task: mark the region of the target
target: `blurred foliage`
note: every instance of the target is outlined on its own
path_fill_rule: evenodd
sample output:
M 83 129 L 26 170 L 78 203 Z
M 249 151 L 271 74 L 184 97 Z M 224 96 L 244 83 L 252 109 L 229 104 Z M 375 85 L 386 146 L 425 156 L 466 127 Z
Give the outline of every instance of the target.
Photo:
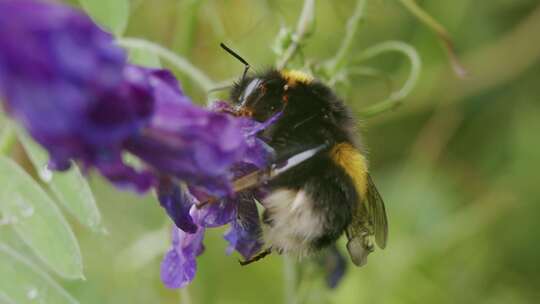
M 540 223 L 536 217 L 540 212 L 540 188 L 537 184 L 540 165 L 540 34 L 540 4 L 538 0 L 444 1 L 416 1 L 449 30 L 459 55 L 470 74 L 467 79 L 459 79 L 453 74 L 444 51 L 435 35 L 416 20 L 397 1 L 371 0 L 352 46 L 353 54 L 385 40 L 401 40 L 416 46 L 424 63 L 418 85 L 404 105 L 393 112 L 360 123 L 364 141 L 369 150 L 372 173 L 386 202 L 390 221 L 390 240 L 387 249 L 373 253 L 367 266 L 361 269 L 350 267 L 342 284 L 335 291 L 325 292 L 320 278 L 302 281 L 300 288 L 305 303 L 533 303 L 540 299 L 540 242 Z M 159 264 L 162 253 L 168 245 L 167 230 L 168 220 L 152 195 L 141 197 L 118 191 L 93 175 L 91 184 L 109 235 L 97 234 L 85 229 L 70 218 L 81 247 L 86 281 L 61 281 L 64 288 L 82 303 L 179 303 L 190 298 L 192 303 L 275 303 L 283 300 L 282 258 L 275 254 L 249 267 L 239 267 L 236 256 L 226 257 L 220 230 L 212 231 L 206 239 L 206 253 L 199 258 L 199 272 L 188 293 L 165 289 L 159 279 Z M 258 71 L 272 66 L 276 60 L 272 50 L 274 39 L 284 25 L 294 29 L 303 1 L 281 0 L 272 1 L 224 0 L 220 1 L 172 0 L 132 0 L 125 37 L 139 37 L 156 42 L 186 57 L 215 81 L 229 80 L 241 75 L 243 66 L 219 48 L 219 42 L 227 43 L 241 54 Z M 345 23 L 356 2 L 351 0 L 338 1 L 318 0 L 316 10 L 315 27 L 302 47 L 302 55 L 309 61 L 322 61 L 334 55 L 345 32 Z M 381 78 L 353 77 L 349 86 L 336 88 L 357 113 L 388 94 L 388 85 Z M 395 88 L 405 79 L 409 66 L 401 57 L 390 54 L 370 60 L 372 66 L 385 71 Z M 182 74 L 178 74 L 187 93 L 200 103 L 206 102 L 206 95 Z M 13 244 L 22 251 L 29 249 L 23 244 Z M 2 234 L 9 234 L 4 227 L 0 227 Z

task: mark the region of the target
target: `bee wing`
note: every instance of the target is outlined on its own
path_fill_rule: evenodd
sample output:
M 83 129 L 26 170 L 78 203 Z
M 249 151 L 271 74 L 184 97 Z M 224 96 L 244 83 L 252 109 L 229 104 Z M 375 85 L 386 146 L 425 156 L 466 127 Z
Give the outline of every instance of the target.
M 366 196 L 358 205 L 353 215 L 352 221 L 345 231 L 348 239 L 347 249 L 354 264 L 358 266 L 363 266 L 367 261 L 367 256 L 374 250 L 373 245 L 370 240 L 370 236 L 374 235 L 377 245 L 382 249 L 386 248 L 388 232 L 388 223 L 384 203 L 369 174 L 367 175 L 367 191 Z
M 382 250 L 386 247 L 388 235 L 388 222 L 384 202 L 379 192 L 374 184 L 370 175 L 368 174 L 367 178 L 368 182 L 367 191 L 366 203 L 368 207 L 369 218 L 374 230 L 375 238 L 377 244 Z

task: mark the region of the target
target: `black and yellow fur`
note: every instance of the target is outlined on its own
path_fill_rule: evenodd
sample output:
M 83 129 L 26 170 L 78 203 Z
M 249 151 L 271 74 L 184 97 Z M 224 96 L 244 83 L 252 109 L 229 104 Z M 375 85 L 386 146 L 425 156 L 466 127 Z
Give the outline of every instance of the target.
M 345 232 L 350 241 L 348 248 L 354 263 L 361 265 L 372 248 L 368 237 L 374 235 L 379 247 L 385 248 L 386 240 L 386 216 L 383 203 L 369 176 L 367 161 L 357 142 L 356 125 L 350 111 L 331 89 L 307 74 L 297 71 L 283 71 L 271 70 L 262 74 L 244 77 L 231 91 L 231 100 L 237 104 L 238 113 L 249 116 L 258 121 L 264 121 L 279 111 L 284 112 L 278 121 L 260 134 L 261 138 L 265 140 L 276 152 L 278 162 L 311 148 L 324 144 L 327 148 L 308 160 L 272 180 L 269 185 L 272 192 L 263 220 L 271 235 L 274 225 L 282 225 L 283 227 L 268 241 L 273 250 L 304 255 L 312 253 L 331 245 Z M 298 199 L 289 202 L 279 203 L 293 196 Z M 287 217 L 286 222 L 279 222 L 281 217 Z M 288 205 L 299 204 L 298 208 Z M 308 229 L 313 229 L 315 233 L 310 233 Z M 280 241 L 279 237 L 288 237 Z M 283 226 L 288 223 L 290 227 Z

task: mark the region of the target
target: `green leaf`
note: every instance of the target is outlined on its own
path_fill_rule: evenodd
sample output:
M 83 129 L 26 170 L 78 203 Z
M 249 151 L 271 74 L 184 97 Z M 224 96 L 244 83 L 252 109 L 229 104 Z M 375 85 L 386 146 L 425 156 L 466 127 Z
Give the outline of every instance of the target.
M 0 210 L 5 220 L 9 221 L 15 231 L 21 238 L 45 264 L 62 276 L 68 278 L 83 278 L 81 253 L 76 239 L 71 229 L 59 209 L 43 189 L 21 168 L 15 162 L 8 158 L 0 155 L 0 183 L 2 187 L 0 191 Z
M 47 169 L 48 157 L 47 152 L 36 143 L 29 137 L 25 133 L 22 129 L 18 129 L 18 137 L 40 177 L 50 188 L 57 200 L 65 206 L 68 211 L 76 217 L 79 222 L 96 232 L 101 232 L 105 230 L 101 225 L 101 216 L 94 197 L 88 184 L 78 167 L 74 164 L 68 172 L 54 173 Z
M 0 303 L 16 303 L 20 304 L 29 303 L 45 303 L 64 304 L 62 303 L 74 304 L 79 303 L 55 282 L 44 272 L 31 262 L 12 249 L 0 243 Z
M 122 36 L 128 24 L 130 6 L 128 0 L 78 0 L 90 16 L 98 23 L 117 36 Z
M 30 250 L 29 248 L 20 238 L 14 230 L 12 226 L 14 226 L 9 224 L 10 218 L 2 218 L 3 223 L 0 224 L 0 244 L 4 245 L 10 248 L 15 251 L 20 252 L 29 252 Z M 36 260 L 29 257 L 32 261 L 36 261 Z

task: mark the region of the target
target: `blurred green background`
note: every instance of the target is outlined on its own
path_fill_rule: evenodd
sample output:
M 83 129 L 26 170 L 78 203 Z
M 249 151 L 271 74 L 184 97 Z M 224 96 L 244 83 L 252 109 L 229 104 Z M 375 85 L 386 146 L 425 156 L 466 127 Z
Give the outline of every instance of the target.
M 445 1 L 435 0 L 416 1 L 429 13 L 448 28 L 456 46 L 456 51 L 469 72 L 468 78 L 460 79 L 452 73 L 444 50 L 434 34 L 394 0 L 371 0 L 354 41 L 352 54 L 385 40 L 403 40 L 417 48 L 423 63 L 420 80 L 401 108 L 368 120 L 359 119 L 364 142 L 368 148 L 372 174 L 386 202 L 390 225 L 389 245 L 386 250 L 373 253 L 367 266 L 360 268 L 350 266 L 342 283 L 333 291 L 325 291 L 320 276 L 303 285 L 302 290 L 308 290 L 304 303 L 537 303 L 540 299 L 540 220 L 540 189 L 538 185 L 540 162 L 540 0 Z M 274 255 L 249 267 L 239 267 L 236 256 L 224 256 L 225 245 L 219 229 L 211 231 L 205 240 L 206 252 L 199 259 L 197 277 L 187 291 L 167 290 L 159 280 L 159 262 L 168 245 L 168 220 L 152 195 L 142 197 L 118 191 L 93 174 L 90 180 L 109 235 L 95 234 L 72 222 L 84 259 L 85 281 L 59 281 L 80 303 L 182 303 L 233 303 L 281 303 L 285 287 L 281 256 Z M 219 42 L 226 42 L 259 70 L 272 66 L 276 60 L 271 48 L 280 29 L 284 25 L 295 28 L 303 1 L 283 0 L 274 1 L 224 0 L 220 1 L 166 0 L 134 0 L 125 37 L 140 37 L 160 44 L 186 57 L 214 80 L 227 80 L 240 75 L 244 67 L 219 48 Z M 317 0 L 316 27 L 301 49 L 304 57 L 313 62 L 322 61 L 334 55 L 345 32 L 346 21 L 357 1 Z M 383 80 L 360 77 L 350 79 L 352 86 L 337 89 L 354 110 L 358 111 L 384 97 L 389 91 Z M 386 73 L 397 87 L 404 79 L 409 67 L 401 56 L 388 54 L 368 63 Z M 187 77 L 178 73 L 187 94 L 204 104 L 206 96 Z

